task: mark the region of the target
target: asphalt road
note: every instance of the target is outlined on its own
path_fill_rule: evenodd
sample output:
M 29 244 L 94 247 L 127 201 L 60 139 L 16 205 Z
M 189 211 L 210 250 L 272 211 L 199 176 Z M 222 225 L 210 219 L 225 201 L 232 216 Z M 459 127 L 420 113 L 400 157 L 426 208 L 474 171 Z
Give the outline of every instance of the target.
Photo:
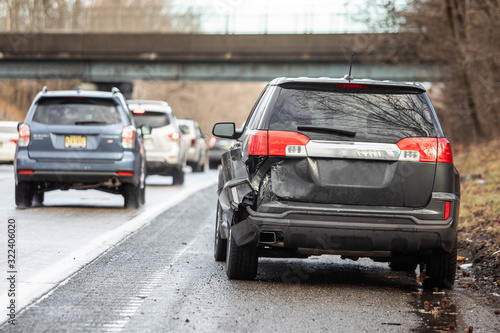
M 228 281 L 225 275 L 224 264 L 213 261 L 213 238 L 216 202 L 215 185 L 191 193 L 183 200 L 108 249 L 16 316 L 16 325 L 3 324 L 0 330 L 7 332 L 161 332 L 312 332 L 321 331 L 344 332 L 445 332 L 451 323 L 462 333 L 468 325 L 474 326 L 474 332 L 499 332 L 500 319 L 478 299 L 469 297 L 460 286 L 453 291 L 423 292 L 415 281 L 415 273 L 392 272 L 387 265 L 362 259 L 355 262 L 334 256 L 324 256 L 305 259 L 260 259 L 258 275 L 255 281 Z M 119 208 L 86 209 L 78 204 L 63 206 L 36 208 L 39 221 L 46 221 L 47 214 L 69 214 L 67 223 L 74 219 L 74 214 L 87 214 L 87 220 L 97 219 L 103 213 L 106 219 L 135 219 Z M 204 177 L 213 177 L 213 173 L 205 173 Z M 443 303 L 443 299 L 450 300 L 450 304 Z
M 83 191 L 55 191 L 46 193 L 43 206 L 26 209 L 17 209 L 14 202 L 14 177 L 12 165 L 0 165 L 0 216 L 4 232 L 0 233 L 0 248 L 4 254 L 0 256 L 0 269 L 7 270 L 7 226 L 9 218 L 15 221 L 16 281 L 18 288 L 16 295 L 16 311 L 32 303 L 103 252 L 147 223 L 154 217 L 197 191 L 215 183 L 217 178 L 217 172 L 213 170 L 203 173 L 187 173 L 185 184 L 181 186 L 172 186 L 172 177 L 151 176 L 146 179 L 146 204 L 139 210 L 123 209 L 123 196 L 91 190 Z M 8 280 L 0 278 L 0 304 L 6 304 L 8 295 L 2 291 L 7 290 Z M 0 316 L 0 324 L 6 319 Z

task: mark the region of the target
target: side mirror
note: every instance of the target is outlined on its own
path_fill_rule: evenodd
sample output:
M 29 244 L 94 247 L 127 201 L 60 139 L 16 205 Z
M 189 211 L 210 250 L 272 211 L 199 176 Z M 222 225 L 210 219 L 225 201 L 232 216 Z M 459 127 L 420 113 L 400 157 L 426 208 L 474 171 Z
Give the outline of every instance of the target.
M 234 137 L 236 133 L 236 128 L 234 123 L 230 122 L 221 122 L 215 124 L 212 131 L 213 135 L 219 137 L 223 138 L 234 139 Z
M 148 124 L 145 124 L 140 127 L 140 128 L 142 136 L 146 135 L 150 135 L 152 132 L 152 126 Z

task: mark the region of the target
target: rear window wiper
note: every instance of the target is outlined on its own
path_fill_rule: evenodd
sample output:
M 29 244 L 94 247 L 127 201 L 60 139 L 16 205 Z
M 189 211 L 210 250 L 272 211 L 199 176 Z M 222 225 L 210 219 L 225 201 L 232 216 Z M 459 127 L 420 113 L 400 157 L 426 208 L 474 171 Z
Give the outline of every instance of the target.
M 108 122 L 98 121 L 80 121 L 73 123 L 76 125 L 106 125 L 107 123 Z
M 317 132 L 332 133 L 350 137 L 355 137 L 356 133 L 355 131 L 351 131 L 339 129 L 328 127 L 315 126 L 305 125 L 301 125 L 297 126 L 297 131 L 310 131 Z

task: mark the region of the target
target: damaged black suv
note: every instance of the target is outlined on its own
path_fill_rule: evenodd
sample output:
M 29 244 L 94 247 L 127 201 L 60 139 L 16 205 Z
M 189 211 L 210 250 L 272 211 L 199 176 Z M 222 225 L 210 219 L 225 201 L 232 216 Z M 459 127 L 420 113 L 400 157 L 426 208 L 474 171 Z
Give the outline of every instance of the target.
M 442 130 L 435 111 L 422 85 L 397 83 L 385 81 L 300 78 L 296 79 L 278 78 L 267 85 L 252 110 L 242 131 L 236 131 L 235 123 L 216 123 L 213 129 L 214 136 L 238 140 L 222 157 L 222 167 L 219 174 L 217 216 L 215 232 L 215 260 L 226 261 L 227 276 L 231 279 L 253 279 L 257 275 L 258 257 L 307 257 L 312 255 L 333 254 L 349 258 L 368 257 L 376 261 L 389 262 L 392 269 L 414 271 L 419 263 L 425 274 L 424 287 L 452 288 L 455 279 L 457 240 L 457 228 L 460 200 L 459 175 L 453 163 L 451 147 Z

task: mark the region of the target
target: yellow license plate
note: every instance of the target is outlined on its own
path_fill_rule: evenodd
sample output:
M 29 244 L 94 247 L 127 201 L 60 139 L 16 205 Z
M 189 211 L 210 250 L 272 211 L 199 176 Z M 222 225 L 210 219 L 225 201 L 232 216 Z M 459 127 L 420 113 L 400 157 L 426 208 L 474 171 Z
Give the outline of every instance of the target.
M 68 148 L 85 148 L 86 146 L 86 137 L 84 136 L 66 136 L 65 139 L 65 147 Z

